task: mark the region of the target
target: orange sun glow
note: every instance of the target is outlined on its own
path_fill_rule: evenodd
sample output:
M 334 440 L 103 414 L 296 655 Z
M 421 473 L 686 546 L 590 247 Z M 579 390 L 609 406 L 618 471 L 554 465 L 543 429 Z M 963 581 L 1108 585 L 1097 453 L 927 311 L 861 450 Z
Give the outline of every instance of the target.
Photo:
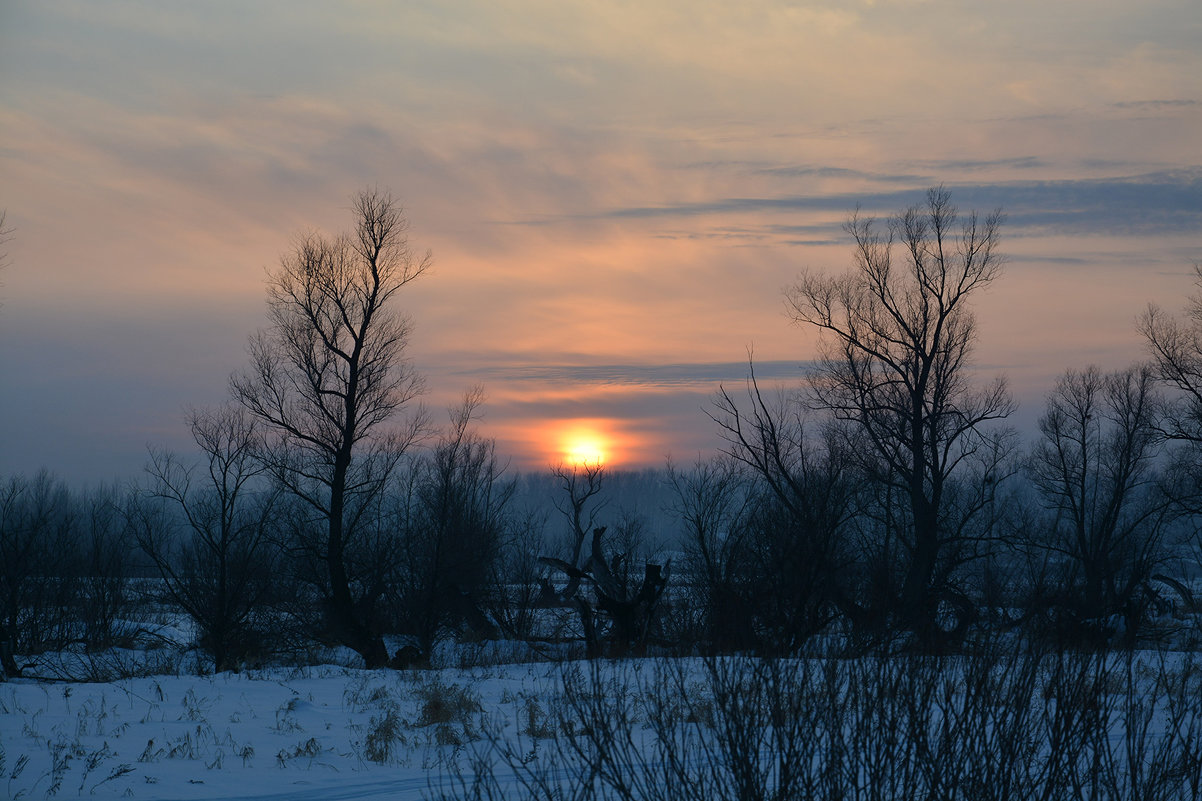
M 575 466 L 597 465 L 602 464 L 606 461 L 606 452 L 600 440 L 595 438 L 582 437 L 572 439 L 566 442 L 564 448 L 565 461 L 569 464 Z
M 564 462 L 572 466 L 596 466 L 605 464 L 610 457 L 611 447 L 608 437 L 597 429 L 589 427 L 573 427 L 560 432 L 560 451 Z

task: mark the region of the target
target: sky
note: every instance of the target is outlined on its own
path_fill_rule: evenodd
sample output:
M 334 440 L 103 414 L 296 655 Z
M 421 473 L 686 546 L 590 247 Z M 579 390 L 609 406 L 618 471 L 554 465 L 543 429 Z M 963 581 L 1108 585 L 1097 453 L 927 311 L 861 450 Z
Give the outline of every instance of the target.
M 95 483 L 138 476 L 149 446 L 188 451 L 185 409 L 222 403 L 229 375 L 247 365 L 246 339 L 264 323 L 264 278 L 304 231 L 340 232 L 351 226 L 350 198 L 366 186 L 383 188 L 402 200 L 415 249 L 433 251 L 434 270 L 404 290 L 400 303 L 416 325 L 408 353 L 428 383 L 423 402 L 436 418 L 476 383 L 488 394 L 479 429 L 518 470 L 538 470 L 560 459 L 572 438 L 597 438 L 614 467 L 689 463 L 721 444 L 707 410 L 718 384 L 742 388 L 749 351 L 763 380 L 793 388 L 816 353 L 816 335 L 788 322 L 781 292 L 804 270 L 844 272 L 852 263 L 843 223 L 852 209 L 883 217 L 922 200 L 927 187 L 943 184 L 961 211 L 1004 209 L 1005 274 L 976 302 L 979 376 L 1006 375 L 1020 406 L 1013 424 L 1032 431 L 1046 393 L 1066 367 L 1124 368 L 1145 355 L 1134 321 L 1150 301 L 1177 310 L 1194 290 L 1191 264 L 1202 259 L 1202 6 L 1195 0 L 776 2 L 489 0 L 485 2 L 0 2 L 0 203 L 12 231 L 0 277 L 0 475 L 48 468 L 70 481 Z

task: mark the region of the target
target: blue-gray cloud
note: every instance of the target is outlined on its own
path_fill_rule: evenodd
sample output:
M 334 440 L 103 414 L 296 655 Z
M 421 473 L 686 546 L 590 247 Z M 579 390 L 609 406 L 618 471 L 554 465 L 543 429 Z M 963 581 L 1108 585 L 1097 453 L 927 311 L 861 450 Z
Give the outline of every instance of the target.
M 1155 99 L 1151 100 L 1127 101 L 1112 103 L 1111 107 L 1125 109 L 1152 109 L 1159 110 L 1173 108 L 1188 108 L 1202 106 L 1202 101 L 1194 99 Z
M 1027 228 L 1078 233 L 1109 233 L 1152 234 L 1160 232 L 1190 232 L 1202 229 L 1202 166 L 1193 166 L 1180 169 L 1114 178 L 984 183 L 961 182 L 947 185 L 960 209 L 1004 209 L 1010 230 Z M 922 200 L 918 187 L 904 190 L 767 197 L 742 197 L 660 206 L 618 208 L 605 213 L 609 217 L 646 219 L 798 211 L 844 212 L 858 206 L 870 212 L 895 210 Z
M 929 171 L 928 175 L 945 174 L 950 171 L 969 172 L 999 168 L 1009 168 L 1023 170 L 1045 168 L 1049 166 L 1048 162 L 1044 159 L 1033 156 L 996 159 L 955 159 L 923 160 L 912 162 L 916 166 Z
M 786 166 L 762 167 L 754 171 L 759 174 L 790 178 L 801 177 L 851 179 L 865 179 L 890 183 L 910 184 L 930 181 L 929 176 L 914 174 L 895 174 L 864 171 L 837 167 L 806 165 L 784 165 Z

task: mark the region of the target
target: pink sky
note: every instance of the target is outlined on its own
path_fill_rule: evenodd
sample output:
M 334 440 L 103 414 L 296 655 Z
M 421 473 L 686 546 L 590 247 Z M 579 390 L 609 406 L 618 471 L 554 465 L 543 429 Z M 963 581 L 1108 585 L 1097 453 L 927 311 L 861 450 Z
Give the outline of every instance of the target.
M 718 381 L 739 382 L 749 346 L 771 380 L 795 383 L 814 350 L 812 334 L 787 325 L 780 292 L 802 268 L 842 270 L 851 262 L 840 224 L 854 206 L 883 215 L 920 200 L 926 187 L 943 182 L 962 210 L 1005 207 L 1008 272 L 979 303 L 981 374 L 1006 373 L 1022 405 L 1015 423 L 1029 428 L 1057 374 L 1090 363 L 1117 368 L 1143 356 L 1133 320 L 1150 300 L 1176 309 L 1191 291 L 1190 264 L 1202 257 L 1202 11 L 1196 2 L 860 3 L 534 2 L 355 4 L 298 3 L 9 2 L 0 7 L 0 205 L 14 230 L 0 289 L 0 473 L 50 468 L 71 479 L 94 481 L 137 474 L 148 446 L 185 447 L 182 407 L 222 401 L 228 375 L 245 364 L 245 338 L 263 322 L 263 277 L 301 230 L 345 228 L 349 196 L 364 185 L 386 187 L 406 203 L 414 246 L 434 250 L 436 269 L 402 298 L 417 325 L 411 355 L 429 378 L 427 405 L 440 410 L 478 382 L 489 392 L 482 428 L 520 468 L 540 468 L 556 457 L 560 431 L 588 420 L 607 430 L 616 462 L 633 466 L 692 459 L 718 444 L 704 408 Z

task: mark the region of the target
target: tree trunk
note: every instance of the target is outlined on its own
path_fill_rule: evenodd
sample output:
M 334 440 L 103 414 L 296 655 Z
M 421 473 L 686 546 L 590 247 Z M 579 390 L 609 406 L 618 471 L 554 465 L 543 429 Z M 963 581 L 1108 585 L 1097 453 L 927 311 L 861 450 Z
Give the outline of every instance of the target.
M 374 669 L 386 666 L 389 658 L 381 636 L 373 634 L 357 613 L 346 570 L 345 557 L 344 526 L 345 486 L 349 457 L 340 456 L 334 467 L 334 479 L 331 483 L 330 508 L 328 523 L 328 539 L 326 556 L 330 586 L 330 609 L 335 637 L 344 645 L 352 649 L 363 658 L 367 669 Z
M 937 633 L 934 617 L 934 606 L 931 596 L 932 584 L 938 560 L 939 540 L 938 525 L 934 509 L 921 492 L 918 497 L 912 498 L 914 529 L 914 546 L 902 590 L 901 609 L 904 625 L 914 633 L 922 645 L 931 645 Z
M 9 678 L 15 678 L 20 676 L 20 670 L 15 663 L 13 638 L 9 634 L 5 626 L 0 623 L 0 681 Z

